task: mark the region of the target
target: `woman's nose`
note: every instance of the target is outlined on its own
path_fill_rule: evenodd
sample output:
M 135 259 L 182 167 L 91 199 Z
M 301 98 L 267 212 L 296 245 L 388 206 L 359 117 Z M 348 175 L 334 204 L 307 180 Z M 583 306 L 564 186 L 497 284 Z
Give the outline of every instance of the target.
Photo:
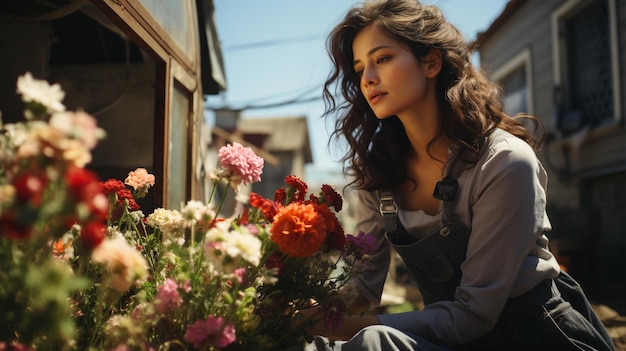
M 370 69 L 366 68 L 363 72 L 361 77 L 362 83 L 365 86 L 369 86 L 374 85 L 378 82 L 378 78 L 376 73 L 374 69 Z

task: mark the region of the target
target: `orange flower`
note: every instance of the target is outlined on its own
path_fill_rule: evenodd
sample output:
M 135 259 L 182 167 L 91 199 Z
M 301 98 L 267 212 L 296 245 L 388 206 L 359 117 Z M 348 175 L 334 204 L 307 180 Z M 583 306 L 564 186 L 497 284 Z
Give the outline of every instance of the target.
M 270 227 L 271 238 L 279 247 L 282 252 L 289 256 L 302 258 L 310 256 L 320 248 L 326 237 L 326 229 L 324 217 L 317 212 L 313 204 L 293 203 L 285 207 L 281 208 L 275 217 L 271 229 Z

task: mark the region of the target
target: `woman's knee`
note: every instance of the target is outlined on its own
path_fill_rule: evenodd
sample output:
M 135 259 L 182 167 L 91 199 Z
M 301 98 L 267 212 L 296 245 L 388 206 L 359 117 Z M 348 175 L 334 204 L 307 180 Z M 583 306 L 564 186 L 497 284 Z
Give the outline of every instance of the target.
M 417 349 L 417 341 L 411 336 L 391 327 L 382 325 L 375 325 L 373 326 L 369 326 L 363 329 L 358 333 L 349 341 L 345 344 L 342 350 L 348 351 L 365 350 L 412 350 Z

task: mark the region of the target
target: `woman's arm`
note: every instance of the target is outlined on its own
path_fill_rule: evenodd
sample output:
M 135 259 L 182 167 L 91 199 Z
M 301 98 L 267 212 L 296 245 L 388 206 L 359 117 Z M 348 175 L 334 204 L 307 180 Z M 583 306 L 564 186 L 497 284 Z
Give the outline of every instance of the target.
M 403 331 L 424 337 L 436 342 L 451 345 L 464 343 L 485 335 L 496 323 L 504 305 L 519 284 L 521 274 L 533 282 L 528 288 L 549 277 L 551 272 L 538 272 L 538 266 L 551 263 L 542 258 L 534 256 L 530 253 L 544 230 L 545 200 L 545 173 L 531 148 L 521 140 L 513 136 L 500 134 L 491 142 L 490 147 L 476 166 L 464 172 L 459 178 L 459 191 L 456 209 L 457 215 L 470 225 L 471 230 L 465 262 L 461 266 L 462 278 L 453 301 L 442 301 L 430 304 L 421 311 L 378 316 L 381 323 Z M 535 267 L 527 273 L 522 267 Z

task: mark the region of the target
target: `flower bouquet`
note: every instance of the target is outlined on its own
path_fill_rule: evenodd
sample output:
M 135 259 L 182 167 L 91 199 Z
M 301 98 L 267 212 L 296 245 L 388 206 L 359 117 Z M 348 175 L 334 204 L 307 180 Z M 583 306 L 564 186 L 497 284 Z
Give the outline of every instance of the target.
M 19 79 L 18 89 L 27 105 L 26 122 L 1 127 L 0 220 L 0 311 L 6 326 L 0 332 L 0 350 L 37 349 L 78 350 L 298 350 L 310 339 L 308 326 L 321 321 L 331 328 L 337 326 L 357 292 L 347 281 L 359 274 L 375 241 L 363 232 L 356 236 L 345 234 L 336 214 L 342 208 L 342 198 L 331 186 L 323 185 L 320 192 L 308 194 L 308 185 L 295 176 L 286 176 L 285 183 L 270 200 L 252 192 L 244 211 L 227 218 L 218 216 L 224 199 L 214 199 L 214 190 L 207 202 L 191 200 L 179 210 L 159 208 L 145 216 L 135 201 L 147 193 L 156 180 L 145 169 L 137 168 L 123 182 L 115 179 L 100 181 L 96 174 L 84 168 L 90 159 L 90 151 L 104 134 L 92 117 L 82 112 L 66 112 L 61 102 L 63 94 L 59 87 L 36 80 L 27 74 Z M 259 182 L 264 161 L 243 145 L 234 143 L 219 149 L 220 166 L 210 175 L 215 188 L 225 182 L 236 192 L 240 184 Z M 317 304 L 319 313 L 305 321 L 297 311 Z

